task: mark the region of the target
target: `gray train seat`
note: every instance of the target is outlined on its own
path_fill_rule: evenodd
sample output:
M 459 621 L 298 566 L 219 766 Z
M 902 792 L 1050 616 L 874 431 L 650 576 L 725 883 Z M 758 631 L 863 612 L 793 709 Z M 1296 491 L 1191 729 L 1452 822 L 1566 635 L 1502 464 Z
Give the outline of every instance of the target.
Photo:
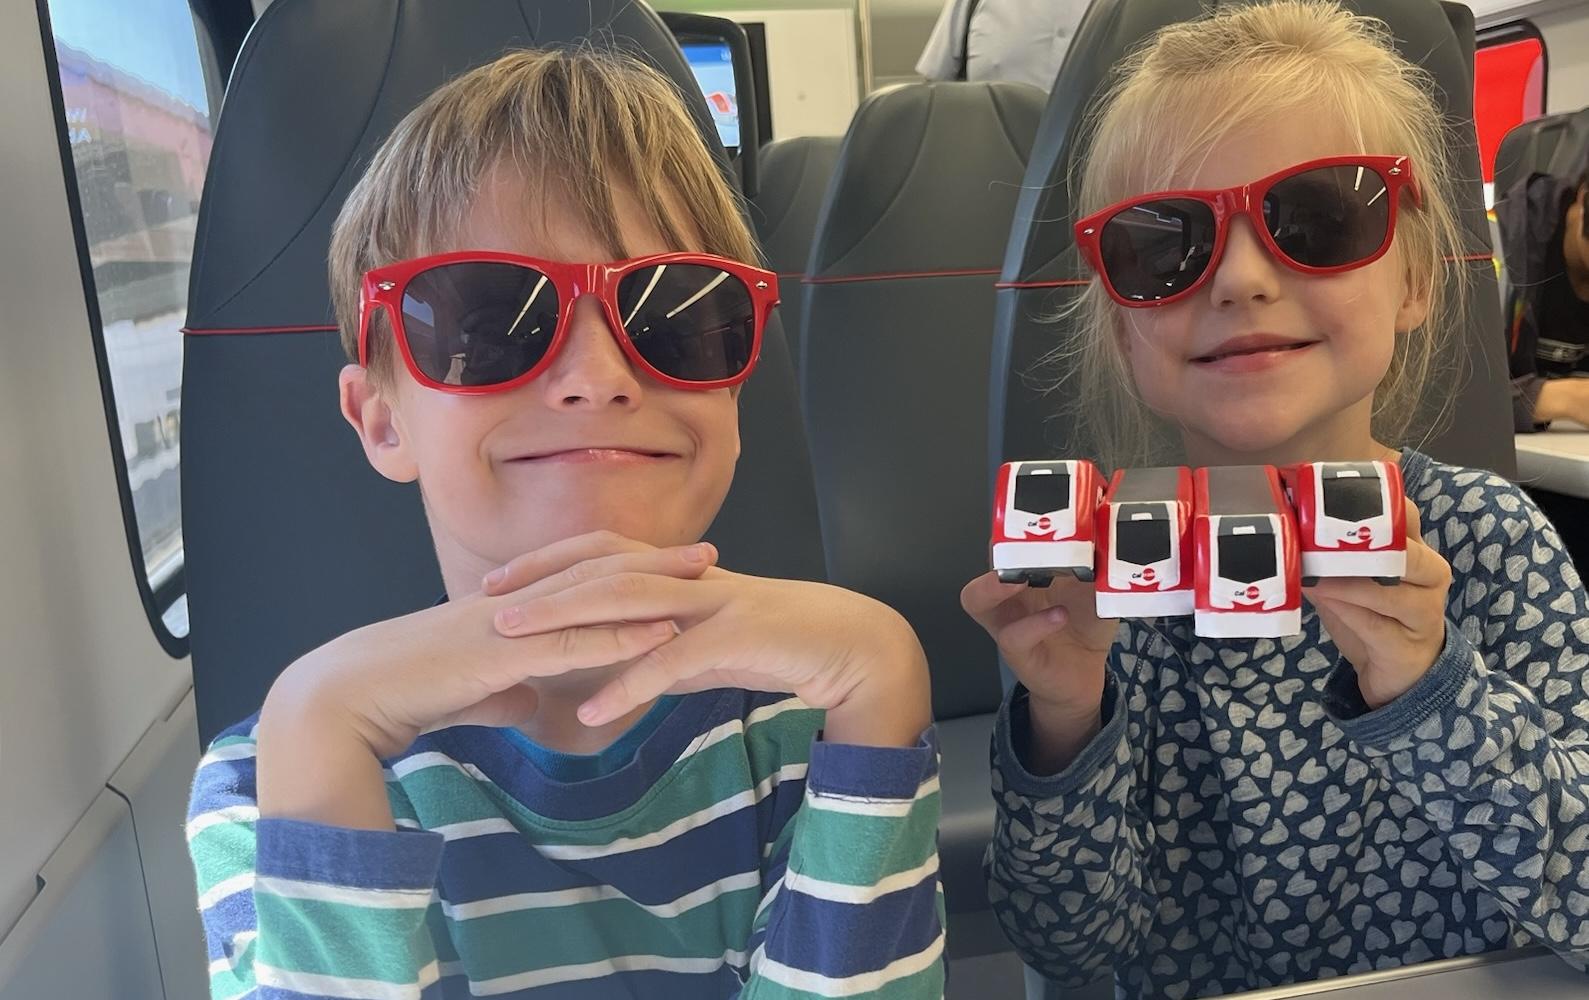
M 839 152 L 807 267 L 800 376 L 830 578 L 835 583 L 874 596 L 901 611 L 918 631 L 929 657 L 944 764 L 941 851 L 945 891 L 951 918 L 950 947 L 960 954 L 971 938 L 954 929 L 955 914 L 988 912 L 980 862 L 993 825 L 986 756 L 992 716 L 1001 696 L 994 646 L 959 607 L 957 595 L 964 583 L 986 569 L 990 503 L 983 482 L 993 287 L 1044 94 L 1021 84 L 935 83 L 903 86 L 874 94 L 861 106 Z
M 1040 363 L 1072 332 L 1066 324 L 1045 322 L 1073 300 L 1087 276 L 1073 246 L 1069 179 L 1083 117 L 1102 91 L 1112 65 L 1160 26 L 1197 17 L 1205 7 L 1203 0 L 1094 0 L 1070 49 L 1045 114 L 1023 188 L 998 291 L 988 477 L 1003 460 L 1064 456 L 1077 447 L 1069 422 L 1056 415 L 1057 403 L 1043 391 L 1058 374 Z M 1428 68 L 1443 91 L 1445 112 L 1456 121 L 1465 122 L 1455 154 L 1457 176 L 1472 179 L 1460 185 L 1460 215 L 1468 242 L 1466 264 L 1473 268 L 1461 351 L 1466 357 L 1466 375 L 1442 430 L 1421 448 L 1439 459 L 1515 474 L 1515 462 L 1499 304 L 1493 272 L 1472 115 L 1474 32 L 1472 12 L 1465 5 L 1424 0 L 1354 0 L 1348 7 L 1387 21 L 1402 51 Z
M 392 485 L 371 471 L 337 410 L 335 382 L 343 360 L 329 305 L 324 267 L 331 223 L 370 155 L 398 120 L 439 84 L 512 48 L 588 44 L 632 50 L 662 69 L 688 98 L 701 135 L 728 169 L 715 128 L 677 43 L 648 6 L 628 0 L 450 0 L 445 4 L 416 0 L 276 0 L 254 26 L 235 66 L 219 122 L 199 218 L 190 290 L 183 388 L 183 497 L 192 656 L 202 740 L 257 709 L 276 674 L 303 652 L 358 626 L 433 603 L 441 585 L 416 488 Z M 793 376 L 781 329 L 770 325 L 762 361 L 739 402 L 744 450 L 731 494 L 711 531 L 728 567 L 754 573 L 819 579 L 825 576 L 815 501 Z
M 1541 117 L 1517 125 L 1504 136 L 1497 151 L 1494 173 L 1494 197 L 1497 202 L 1512 192 L 1519 182 L 1536 173 L 1564 174 L 1580 165 L 1589 151 L 1589 107 L 1578 111 Z
M 767 265 L 778 274 L 781 299 L 779 310 L 790 351 L 798 370 L 802 285 L 820 211 L 839 151 L 841 136 L 803 136 L 774 141 L 763 147 L 760 154 L 760 189 L 751 202 L 750 213 Z

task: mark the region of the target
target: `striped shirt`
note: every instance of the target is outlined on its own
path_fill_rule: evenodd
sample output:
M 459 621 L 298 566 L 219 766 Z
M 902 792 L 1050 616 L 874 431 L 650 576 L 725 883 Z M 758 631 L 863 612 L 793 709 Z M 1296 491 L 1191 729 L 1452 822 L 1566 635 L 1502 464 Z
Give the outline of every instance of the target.
M 197 770 L 187 829 L 209 949 L 213 998 L 457 998 L 487 996 L 549 1000 L 694 998 L 940 997 L 943 989 L 943 912 L 936 847 L 939 802 L 936 736 L 930 728 L 914 748 L 870 748 L 818 740 L 823 714 L 788 696 L 721 689 L 683 697 L 620 769 L 584 781 L 556 782 L 500 730 L 460 726 L 423 736 L 405 754 L 385 762 L 387 788 L 398 830 L 369 832 L 259 816 L 255 790 L 255 719 L 218 736 Z

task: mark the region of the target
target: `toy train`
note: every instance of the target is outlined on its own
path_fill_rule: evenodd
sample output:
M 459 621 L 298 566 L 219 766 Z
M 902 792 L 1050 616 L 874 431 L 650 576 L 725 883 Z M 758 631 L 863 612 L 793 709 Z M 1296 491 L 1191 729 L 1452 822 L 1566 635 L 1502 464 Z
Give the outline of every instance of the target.
M 1368 577 L 1390 586 L 1406 572 L 1405 496 L 1399 466 L 1384 461 L 1310 463 L 1279 469 L 1269 466 L 1121 469 L 1106 483 L 1096 466 L 1085 460 L 1007 462 L 998 475 L 991 556 L 1000 581 L 1044 587 L 1063 572 L 1095 584 L 1097 612 L 1103 618 L 1193 615 L 1196 634 L 1213 638 L 1278 637 L 1300 632 L 1302 587 L 1325 577 Z

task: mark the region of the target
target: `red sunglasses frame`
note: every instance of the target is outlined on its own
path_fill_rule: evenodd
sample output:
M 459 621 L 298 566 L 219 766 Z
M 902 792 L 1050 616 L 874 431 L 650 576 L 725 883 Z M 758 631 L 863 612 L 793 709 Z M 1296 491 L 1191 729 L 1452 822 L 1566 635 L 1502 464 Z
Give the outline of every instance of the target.
M 569 338 L 575 305 L 584 295 L 596 295 L 610 332 L 630 363 L 665 385 L 678 389 L 702 391 L 736 386 L 747 379 L 758 363 L 766 323 L 779 299 L 776 275 L 770 271 L 711 254 L 680 252 L 651 255 L 608 263 L 573 263 L 553 261 L 500 251 L 466 250 L 415 258 L 370 270 L 364 275 L 361 294 L 358 352 L 360 366 L 369 367 L 370 320 L 377 309 L 385 310 L 401 355 L 410 375 L 424 387 L 455 394 L 480 395 L 508 391 L 535 379 L 549 367 Z M 435 268 L 460 263 L 508 263 L 530 268 L 546 276 L 558 294 L 559 306 L 556 330 L 544 356 L 529 370 L 508 381 L 485 385 L 453 385 L 432 379 L 420 370 L 411 353 L 403 320 L 402 302 L 409 283 L 417 276 Z M 729 378 L 709 381 L 684 381 L 660 371 L 645 360 L 623 328 L 616 295 L 620 280 L 635 271 L 654 265 L 695 264 L 722 270 L 745 284 L 754 308 L 753 340 L 745 369 Z
M 1193 294 L 1207 282 L 1220 263 L 1232 220 L 1239 215 L 1247 215 L 1264 246 L 1275 258 L 1293 270 L 1308 275 L 1332 275 L 1367 266 L 1384 255 L 1393 243 L 1402 191 L 1409 189 L 1415 206 L 1421 206 L 1421 197 L 1410 157 L 1385 155 L 1345 155 L 1308 160 L 1248 183 L 1225 189 L 1194 189 L 1153 192 L 1119 202 L 1080 220 L 1075 226 L 1075 243 L 1111 298 L 1127 308 L 1151 308 L 1171 304 Z M 1376 172 L 1385 184 L 1390 197 L 1385 238 L 1373 254 L 1347 264 L 1324 267 L 1307 266 L 1288 257 L 1275 242 L 1263 214 L 1263 202 L 1273 185 L 1311 170 L 1340 166 L 1359 166 Z M 1160 299 L 1144 300 L 1126 298 L 1115 289 L 1102 260 L 1101 237 L 1105 226 L 1118 214 L 1151 202 L 1173 199 L 1197 201 L 1210 206 L 1215 222 L 1215 241 L 1206 267 L 1190 286 Z

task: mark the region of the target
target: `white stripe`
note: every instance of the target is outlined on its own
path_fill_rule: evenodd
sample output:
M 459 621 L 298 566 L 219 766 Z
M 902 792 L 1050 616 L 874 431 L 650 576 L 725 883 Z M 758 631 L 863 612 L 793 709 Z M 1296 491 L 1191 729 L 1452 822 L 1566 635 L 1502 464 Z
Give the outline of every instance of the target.
M 675 765 L 734 735 L 746 733 L 750 727 L 770 720 L 786 712 L 796 710 L 807 710 L 811 707 L 796 697 L 790 697 L 754 710 L 742 719 L 731 719 L 715 727 L 696 739 L 675 761 Z
M 257 744 L 250 742 L 238 743 L 212 749 L 199 761 L 198 770 L 215 763 L 238 760 L 251 759 L 257 755 Z
M 488 818 L 438 826 L 431 828 L 432 832 L 441 833 L 447 841 L 503 833 L 516 834 L 520 832 L 508 820 L 498 817 Z
M 582 860 L 613 855 L 655 847 L 724 816 L 730 815 L 754 804 L 756 800 L 754 789 L 746 789 L 730 797 L 682 818 L 655 832 L 636 837 L 621 838 L 605 844 L 589 845 L 536 845 L 536 849 L 545 857 L 556 860 Z
M 653 268 L 651 277 L 646 287 L 628 316 L 623 319 L 622 325 L 626 327 L 632 322 L 635 316 L 643 306 L 653 292 L 660 279 L 667 269 L 667 265 L 662 265 Z
M 220 901 L 240 892 L 252 890 L 255 880 L 254 872 L 250 871 L 232 877 L 218 883 L 199 896 L 198 903 L 200 911 L 208 909 Z
M 603 978 L 620 972 L 649 971 L 662 971 L 692 974 L 711 974 L 727 964 L 744 964 L 746 956 L 744 952 L 728 951 L 720 958 L 674 958 L 650 955 L 617 956 L 597 962 L 553 967 L 482 981 L 470 981 L 470 992 L 476 996 L 494 995 L 559 983 Z
M 433 960 L 418 972 L 414 984 L 400 984 L 374 980 L 333 976 L 291 971 L 261 964 L 256 965 L 257 984 L 300 993 L 361 1000 L 418 1000 L 423 990 L 439 979 L 439 964 Z
M 769 959 L 764 960 L 757 971 L 760 976 L 791 989 L 814 993 L 824 997 L 845 997 L 877 991 L 892 982 L 918 973 L 930 967 L 939 960 L 944 948 L 944 937 L 941 931 L 932 944 L 921 952 L 898 959 L 882 969 L 849 977 L 835 978 L 794 968 Z
M 239 933 L 232 938 L 229 955 L 211 962 L 209 966 L 209 975 L 213 976 L 224 973 L 235 973 L 237 962 L 257 937 L 257 931 L 244 931 Z
M 202 831 L 212 826 L 240 823 L 256 822 L 259 818 L 258 806 L 253 805 L 234 805 L 200 814 L 189 821 L 186 826 L 186 838 L 190 842 Z
M 805 762 L 798 762 L 786 765 L 764 779 L 755 787 L 755 797 L 758 802 L 765 798 L 778 786 L 787 781 L 794 780 L 802 780 L 807 776 L 809 765 Z
M 256 987 L 252 987 L 242 992 L 223 999 L 226 1000 L 245 1000 L 245 998 L 255 995 L 256 991 Z
M 727 877 L 694 890 L 672 901 L 655 904 L 641 904 L 613 886 L 602 885 L 555 891 L 523 893 L 455 904 L 442 900 L 442 912 L 450 919 L 460 921 L 513 912 L 576 905 L 607 900 L 625 900 L 638 909 L 658 917 L 671 918 L 719 898 L 723 894 L 749 888 L 758 888 L 760 884 L 760 871 L 752 871 Z
M 878 799 L 822 792 L 810 792 L 807 797 L 812 809 L 856 815 L 883 817 L 903 817 L 908 815 L 916 803 L 931 795 L 936 794 L 940 791 L 939 778 L 935 775 L 920 785 L 912 799 Z
M 419 821 L 413 819 L 403 818 L 394 818 L 394 825 L 399 829 L 422 830 L 423 828 Z
M 368 909 L 422 909 L 428 906 L 432 891 L 429 887 L 421 889 L 384 889 L 362 888 L 267 876 L 257 878 L 256 893 L 266 893 L 280 898 L 342 904 Z
M 836 902 L 859 904 L 868 904 L 887 894 L 915 886 L 937 873 L 939 866 L 938 856 L 935 852 L 921 866 L 888 876 L 873 884 L 858 886 L 815 879 L 799 873 L 787 873 L 784 882 L 789 889 L 811 897 Z
M 395 778 L 402 779 L 418 771 L 436 767 L 449 767 L 464 773 L 477 780 L 489 780 L 477 769 L 459 762 L 447 755 L 436 751 L 426 751 L 396 761 L 389 770 Z
M 666 314 L 666 318 L 672 319 L 678 314 L 698 301 L 727 279 L 730 275 L 725 271 L 720 271 L 716 278 L 678 306 Z

